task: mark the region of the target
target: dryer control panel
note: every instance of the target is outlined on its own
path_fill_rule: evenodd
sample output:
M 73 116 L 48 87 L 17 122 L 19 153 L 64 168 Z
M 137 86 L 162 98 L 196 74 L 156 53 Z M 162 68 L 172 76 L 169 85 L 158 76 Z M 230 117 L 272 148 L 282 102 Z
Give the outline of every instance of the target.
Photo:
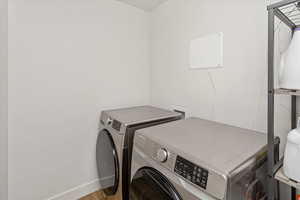
M 207 185 L 208 175 L 208 170 L 205 169 L 200 167 L 193 163 L 179 156 L 177 156 L 175 167 L 174 171 L 181 176 L 194 184 L 204 189 L 206 189 Z

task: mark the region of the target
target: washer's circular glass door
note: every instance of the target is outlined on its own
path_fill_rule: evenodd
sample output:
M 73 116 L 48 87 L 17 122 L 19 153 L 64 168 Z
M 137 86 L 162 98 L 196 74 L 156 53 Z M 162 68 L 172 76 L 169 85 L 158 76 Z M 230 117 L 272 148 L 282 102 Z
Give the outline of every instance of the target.
M 119 162 L 116 147 L 112 136 L 109 132 L 108 130 L 104 129 L 99 133 L 97 140 L 96 153 L 96 157 L 98 173 L 101 186 L 103 188 L 106 195 L 113 195 L 117 192 L 119 181 Z
M 179 194 L 174 187 L 164 175 L 155 169 L 147 167 L 146 167 L 137 171 L 132 180 L 130 187 L 130 200 L 182 200 L 182 199 Z

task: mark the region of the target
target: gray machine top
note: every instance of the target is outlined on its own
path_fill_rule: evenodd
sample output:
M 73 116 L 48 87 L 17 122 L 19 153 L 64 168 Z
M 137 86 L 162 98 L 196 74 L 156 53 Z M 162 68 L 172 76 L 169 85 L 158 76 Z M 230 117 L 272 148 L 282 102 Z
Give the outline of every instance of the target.
M 240 128 L 201 119 L 197 118 L 189 118 L 187 119 L 173 122 L 166 124 L 138 130 L 137 134 L 150 139 L 166 147 L 175 150 L 177 154 L 179 154 L 184 157 L 201 166 L 211 170 L 212 169 L 221 175 L 228 177 L 232 175 L 233 171 L 264 150 L 266 146 L 267 140 L 266 135 L 262 133 Z
M 164 119 L 168 118 L 172 118 L 181 116 L 181 114 L 179 113 L 163 109 L 150 106 L 137 106 L 139 107 L 134 107 L 119 109 L 103 111 L 102 115 L 105 115 L 115 120 L 117 120 L 121 123 L 126 126 L 138 124 L 146 122 Z

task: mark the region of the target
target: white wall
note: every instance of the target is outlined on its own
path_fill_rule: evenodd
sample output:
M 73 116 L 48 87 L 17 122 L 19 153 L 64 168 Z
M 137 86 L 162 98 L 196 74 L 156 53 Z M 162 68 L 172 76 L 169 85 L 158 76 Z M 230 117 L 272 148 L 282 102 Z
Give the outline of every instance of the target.
M 7 159 L 7 102 L 7 63 L 7 7 L 7 2 L 7 0 L 0 1 L 0 178 L 0 200 L 8 200 L 7 193 L 7 164 L 8 160 Z
M 246 0 L 215 1 L 207 0 L 173 0 L 165 3 L 151 13 L 151 19 L 151 102 L 155 105 L 167 107 L 172 106 L 180 106 L 186 109 L 188 114 L 237 126 L 266 132 L 267 96 L 267 19 L 266 2 L 259 0 L 250 1 Z M 189 43 L 191 39 L 217 32 L 224 32 L 224 68 L 207 70 L 189 70 Z M 287 119 L 290 115 L 288 109 L 290 100 L 286 97 L 277 98 L 278 115 L 277 119 L 280 123 L 279 130 L 288 131 Z M 280 34 L 283 41 L 287 34 L 282 30 Z M 280 48 L 284 49 L 288 40 L 282 42 Z
M 267 25 L 267 13 L 266 6 L 269 1 L 255 0 L 231 0 L 223 1 L 201 0 L 169 0 L 151 13 L 151 102 L 155 105 L 165 107 L 178 107 L 186 110 L 188 116 L 195 116 L 241 127 L 266 132 L 267 126 Z M 189 44 L 192 39 L 216 32 L 224 32 L 224 68 L 207 70 L 189 70 Z M 287 133 L 290 127 L 290 97 L 281 96 L 276 98 L 276 134 L 282 137 L 281 153 L 283 152 Z M 280 55 L 285 49 L 289 42 L 290 34 L 282 23 L 276 31 L 276 63 L 279 62 Z M 288 187 L 283 189 L 288 192 Z
M 148 50 L 148 13 L 115 1 L 107 0 L 68 0 L 64 1 L 12 0 L 9 3 L 9 174 L 9 200 L 26 200 L 57 199 L 75 199 L 98 188 L 95 160 L 95 145 L 97 133 L 97 128 L 100 111 L 104 109 L 145 104 L 149 103 L 149 92 L 150 88 Z

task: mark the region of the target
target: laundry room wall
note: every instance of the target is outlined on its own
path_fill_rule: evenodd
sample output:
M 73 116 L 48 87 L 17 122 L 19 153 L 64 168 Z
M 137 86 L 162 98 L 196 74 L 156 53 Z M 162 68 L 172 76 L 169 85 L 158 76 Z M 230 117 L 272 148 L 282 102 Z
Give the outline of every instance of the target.
M 267 25 L 267 2 L 259 0 L 241 0 L 218 1 L 206 0 L 172 0 L 163 4 L 151 13 L 151 102 L 155 105 L 165 107 L 178 107 L 186 110 L 188 116 L 197 116 L 201 118 L 212 120 L 245 128 L 266 132 L 267 120 Z M 191 40 L 200 37 L 219 32 L 224 32 L 224 68 L 193 70 L 189 69 L 189 45 Z M 276 116 L 277 132 L 286 134 L 289 129 L 290 107 L 290 99 L 286 97 L 278 97 L 276 101 Z M 290 34 L 281 23 L 276 33 L 276 56 L 278 64 L 280 56 L 289 42 Z
M 149 29 L 149 14 L 143 11 L 116 1 L 108 0 L 67 0 L 63 1 L 17 0 L 10 0 L 9 5 L 9 116 L 8 124 L 9 132 L 9 200 L 65 200 L 76 199 L 99 188 L 96 171 L 95 156 L 95 145 L 99 118 L 101 110 L 128 106 L 148 104 L 149 100 L 150 81 L 149 76 Z
M 7 175 L 7 169 L 8 171 L 7 164 L 8 160 L 7 155 L 7 114 L 7 82 L 8 78 L 7 69 L 8 65 L 7 52 L 7 37 L 8 39 L 7 32 L 7 0 L 2 0 L 4 1 L 0 1 L 0 178 L 0 200 L 8 200 L 7 193 L 7 186 L 8 182 Z
M 157 106 L 169 108 L 177 108 L 185 110 L 188 116 L 194 116 L 240 127 L 260 131 L 266 133 L 267 127 L 267 59 L 268 23 L 266 6 L 276 1 L 248 0 L 229 0 L 225 1 L 209 0 L 170 0 L 160 6 L 151 13 L 151 103 Z M 224 32 L 224 68 L 194 70 L 189 69 L 189 46 L 192 39 L 219 32 Z M 276 105 L 276 135 L 281 136 L 281 155 L 285 149 L 286 136 L 290 129 L 290 98 L 285 96 L 278 96 L 275 101 Z M 285 25 L 276 21 L 275 46 L 276 63 L 277 67 L 282 53 L 288 46 L 291 35 Z M 282 185 L 282 198 L 287 199 L 290 190 L 287 186 Z M 275 84 L 278 85 L 278 79 L 275 73 Z M 298 105 L 298 114 L 300 110 Z

